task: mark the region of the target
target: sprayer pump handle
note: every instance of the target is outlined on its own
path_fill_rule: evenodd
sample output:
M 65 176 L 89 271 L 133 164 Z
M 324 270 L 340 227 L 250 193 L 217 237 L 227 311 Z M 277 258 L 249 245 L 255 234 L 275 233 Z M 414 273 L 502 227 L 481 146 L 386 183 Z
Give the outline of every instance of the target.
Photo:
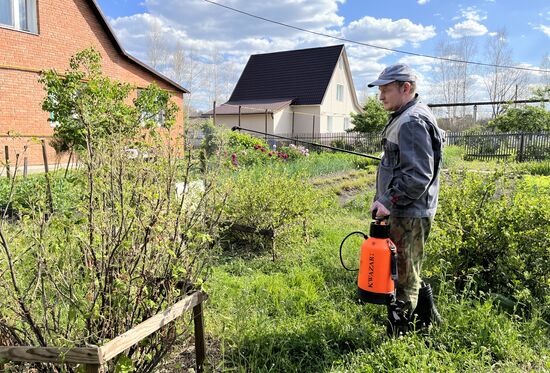
M 377 216 L 378 208 L 374 208 L 372 211 L 372 219 L 376 221 L 378 223 L 380 223 L 385 220 L 388 219 L 388 216 L 384 216 L 380 217 Z

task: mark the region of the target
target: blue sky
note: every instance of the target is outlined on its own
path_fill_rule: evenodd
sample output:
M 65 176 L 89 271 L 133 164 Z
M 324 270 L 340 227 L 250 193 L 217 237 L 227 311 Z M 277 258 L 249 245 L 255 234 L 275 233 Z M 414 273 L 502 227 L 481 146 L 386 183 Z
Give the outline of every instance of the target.
M 483 0 L 471 1 L 415 0 L 376 1 L 366 0 L 265 0 L 261 1 L 239 0 L 215 0 L 220 3 L 268 18 L 313 30 L 367 43 L 429 55 L 437 55 L 439 43 L 457 43 L 466 36 L 475 47 L 475 54 L 470 57 L 474 61 L 487 62 L 486 45 L 497 32 L 505 28 L 507 35 L 506 41 L 511 50 L 512 63 L 527 67 L 538 68 L 550 51 L 550 0 Z M 159 33 L 167 57 L 164 64 L 156 67 L 168 75 L 172 74 L 170 59 L 177 45 L 188 53 L 187 62 L 191 61 L 197 73 L 190 73 L 180 79 L 183 85 L 192 90 L 193 105 L 204 108 L 215 97 L 220 101 L 230 93 L 250 54 L 337 44 L 341 42 L 296 31 L 245 16 L 200 0 L 98 0 L 100 5 L 125 48 L 139 59 L 149 63 L 150 36 L 153 31 Z M 350 44 L 345 44 L 359 97 L 374 93 L 366 89 L 365 84 L 376 76 L 385 65 L 400 61 L 409 63 L 417 71 L 431 102 L 437 101 L 436 90 L 430 87 L 438 85 L 435 77 L 436 61 L 411 57 Z M 482 98 L 483 70 L 472 70 L 472 85 L 478 86 L 476 98 Z M 529 74 L 529 85 L 536 85 L 541 74 Z M 219 81 L 211 83 L 214 72 Z

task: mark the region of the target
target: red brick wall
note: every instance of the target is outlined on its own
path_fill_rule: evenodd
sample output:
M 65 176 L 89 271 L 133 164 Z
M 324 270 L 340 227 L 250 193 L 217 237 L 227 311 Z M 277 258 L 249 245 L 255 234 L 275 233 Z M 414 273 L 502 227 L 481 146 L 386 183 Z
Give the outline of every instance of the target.
M 154 81 L 161 87 L 174 93 L 173 99 L 180 108 L 177 119 L 177 127 L 175 132 L 182 133 L 183 127 L 183 94 L 174 87 L 127 58 L 119 52 L 89 4 L 87 0 L 38 0 L 39 35 L 0 28 L 0 136 L 5 135 L 9 132 L 25 136 L 48 136 L 52 134 L 52 129 L 48 121 L 49 114 L 41 110 L 41 102 L 44 96 L 44 89 L 38 82 L 38 70 L 53 69 L 63 73 L 68 67 L 68 61 L 71 56 L 84 49 L 92 46 L 100 52 L 103 58 L 103 72 L 110 77 L 144 87 Z M 16 140 L 0 137 L 0 160 L 5 162 L 4 145 L 10 146 L 10 164 L 15 158 L 15 152 L 22 153 L 22 146 L 27 140 L 22 139 Z M 32 152 L 27 151 L 30 164 L 42 164 L 42 153 L 35 151 L 33 146 Z M 48 148 L 48 161 L 52 162 L 56 157 L 53 149 Z

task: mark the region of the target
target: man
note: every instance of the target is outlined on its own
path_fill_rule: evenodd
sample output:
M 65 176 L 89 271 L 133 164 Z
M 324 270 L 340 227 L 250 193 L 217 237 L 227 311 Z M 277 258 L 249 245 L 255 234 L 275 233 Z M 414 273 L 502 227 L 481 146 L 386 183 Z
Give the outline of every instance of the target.
M 384 109 L 392 113 L 382 133 L 384 153 L 377 173 L 376 194 L 371 209 L 378 218 L 388 217 L 390 226 L 390 237 L 397 247 L 398 261 L 397 301 L 389 305 L 388 314 L 390 323 L 388 331 L 394 334 L 405 334 L 415 320 L 418 327 L 441 321 L 433 302 L 431 287 L 423 284 L 420 276 L 424 245 L 428 237 L 437 206 L 439 186 L 439 168 L 441 162 L 442 132 L 438 127 L 434 115 L 426 105 L 420 102 L 416 92 L 416 77 L 407 65 L 397 64 L 384 69 L 377 80 L 369 84 L 369 87 L 378 86 Z

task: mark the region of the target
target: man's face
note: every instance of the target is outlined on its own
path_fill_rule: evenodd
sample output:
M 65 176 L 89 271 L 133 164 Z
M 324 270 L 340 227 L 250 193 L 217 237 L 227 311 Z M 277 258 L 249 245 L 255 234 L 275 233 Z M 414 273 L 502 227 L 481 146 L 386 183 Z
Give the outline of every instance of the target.
M 379 87 L 379 91 L 380 93 L 379 98 L 382 102 L 385 110 L 388 111 L 394 111 L 398 110 L 401 106 L 407 102 L 407 98 L 410 96 L 408 92 L 407 85 L 408 83 L 401 87 L 395 82 L 393 82 Z

